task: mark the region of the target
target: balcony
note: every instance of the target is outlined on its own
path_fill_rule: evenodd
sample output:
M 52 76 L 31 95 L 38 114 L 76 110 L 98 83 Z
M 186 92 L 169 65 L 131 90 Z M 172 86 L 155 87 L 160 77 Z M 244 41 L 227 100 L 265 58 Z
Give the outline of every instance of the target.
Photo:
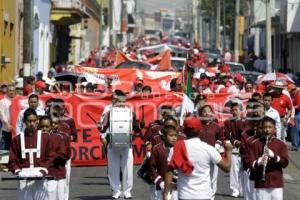
M 81 22 L 82 18 L 88 18 L 88 16 L 86 12 L 86 8 L 84 4 L 83 4 L 81 0 L 52 0 L 52 4 L 51 19 L 52 22 L 57 25 L 70 25 L 74 24 L 79 23 Z

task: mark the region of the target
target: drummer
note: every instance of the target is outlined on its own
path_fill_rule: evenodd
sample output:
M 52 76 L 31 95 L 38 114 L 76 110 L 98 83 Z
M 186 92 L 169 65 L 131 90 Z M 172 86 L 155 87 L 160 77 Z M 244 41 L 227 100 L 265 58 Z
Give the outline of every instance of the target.
M 24 180 L 24 178 L 31 177 L 42 177 L 48 175 L 48 168 L 52 165 L 55 154 L 51 145 L 49 135 L 37 130 L 38 124 L 38 117 L 35 110 L 29 107 L 24 113 L 24 122 L 26 126 L 24 132 L 14 137 L 11 144 L 9 158 L 10 156 L 9 165 L 10 169 L 14 174 L 20 178 L 17 195 L 17 200 L 26 200 L 30 199 L 39 200 L 48 200 L 46 186 L 47 182 L 44 180 Z
M 108 166 L 108 176 L 111 188 L 113 192 L 112 197 L 114 199 L 118 199 L 123 193 L 124 199 L 131 199 L 132 197 L 131 191 L 133 186 L 133 157 L 132 148 L 125 147 L 119 148 L 108 145 L 107 152 Z M 106 108 L 103 113 L 101 118 L 102 118 L 99 128 L 101 134 L 101 138 L 104 145 L 106 145 L 110 142 L 107 140 L 107 131 L 109 130 L 110 122 L 110 115 L 112 108 L 122 108 L 126 107 L 126 96 L 124 92 L 120 90 L 115 90 L 112 96 L 112 105 Z M 140 127 L 138 122 L 136 119 L 135 113 L 132 113 L 132 128 L 135 133 L 140 132 Z M 123 182 L 122 187 L 120 181 L 120 170 L 121 168 Z M 129 118 L 128 121 L 130 123 Z

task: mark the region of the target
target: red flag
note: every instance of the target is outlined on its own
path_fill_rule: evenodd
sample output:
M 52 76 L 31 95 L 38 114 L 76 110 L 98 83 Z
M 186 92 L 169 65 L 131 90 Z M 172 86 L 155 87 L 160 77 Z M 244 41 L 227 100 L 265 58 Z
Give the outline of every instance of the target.
M 115 63 L 116 61 L 116 65 L 120 65 L 119 64 L 124 62 L 127 61 L 133 61 L 133 60 L 127 57 L 123 52 L 119 51 L 117 51 L 116 59 Z
M 164 52 L 162 56 L 162 58 L 158 65 L 158 70 L 162 71 L 169 70 L 170 70 L 172 66 L 171 63 L 171 54 L 170 50 L 168 50 Z

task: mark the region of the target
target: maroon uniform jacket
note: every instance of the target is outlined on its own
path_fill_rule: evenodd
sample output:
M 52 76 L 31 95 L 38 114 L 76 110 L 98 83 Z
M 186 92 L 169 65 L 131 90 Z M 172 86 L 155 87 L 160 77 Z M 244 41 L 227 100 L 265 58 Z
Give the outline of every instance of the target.
M 246 126 L 246 124 L 244 120 L 242 119 L 237 120 L 233 119 L 229 119 L 224 122 L 224 132 L 225 138 L 226 140 L 230 140 L 233 145 L 235 145 L 235 142 L 241 140 L 241 135 L 244 130 Z
M 264 145 L 265 143 L 262 138 L 254 139 L 256 140 L 252 141 L 250 152 L 250 162 L 252 163 L 252 167 L 255 171 L 255 175 L 254 179 L 255 183 L 255 188 L 282 188 L 283 186 L 283 175 L 282 168 L 288 167 L 287 166 L 289 161 L 288 158 L 288 150 L 286 144 L 282 141 L 276 138 L 277 137 L 273 137 L 270 140 L 268 147 L 274 152 L 275 156 L 275 158 L 269 160 L 266 169 L 266 182 L 261 182 L 262 175 L 262 171 L 263 167 L 261 166 L 257 166 L 257 159 L 263 155 Z M 278 161 L 277 163 L 278 155 L 280 159 L 279 162 Z
M 202 123 L 202 125 L 201 132 L 199 138 L 200 136 L 201 141 L 205 142 L 210 145 L 213 146 L 217 143 L 222 144 L 224 139 L 223 137 L 223 133 L 222 129 L 218 124 L 214 122 L 211 122 L 207 124 L 206 123 Z
M 70 151 L 67 153 L 70 153 L 71 145 L 71 140 L 70 129 L 71 131 L 69 124 L 68 124 L 65 122 L 60 122 L 58 126 L 58 130 L 53 130 L 53 132 L 57 133 L 55 134 L 59 134 L 63 136 L 65 144 L 67 147 L 67 151 Z
M 63 132 L 66 133 L 69 135 L 70 135 L 71 139 L 71 142 L 77 142 L 77 131 L 74 120 L 71 118 L 67 116 L 63 116 L 60 120 L 59 122 L 64 124 L 64 123 L 68 125 L 69 129 L 68 131 L 67 129 Z
M 159 143 L 152 148 L 151 156 L 149 161 L 148 172 L 151 181 L 153 181 L 156 185 L 158 189 L 160 184 L 160 183 L 164 181 L 165 175 L 167 173 L 168 169 L 168 156 L 169 148 L 165 146 L 165 143 Z
M 251 164 L 249 154 L 251 143 L 253 140 L 257 139 L 253 130 L 249 129 L 247 129 L 242 133 L 241 138 L 240 152 L 243 168 L 246 172 L 250 167 L 251 169 Z
M 27 152 L 26 154 L 26 158 L 22 160 L 20 135 L 18 135 L 13 138 L 10 149 L 9 158 L 10 158 L 9 163 L 9 168 L 14 174 L 16 170 L 24 168 L 28 168 L 30 167 L 29 156 Z M 55 153 L 52 146 L 48 133 L 42 133 L 41 138 L 41 143 L 40 158 L 36 158 L 36 157 L 34 153 L 34 167 L 42 167 L 47 169 L 48 170 L 51 166 L 53 162 L 55 157 Z M 29 136 L 25 131 L 25 137 L 24 135 L 25 143 L 25 148 L 36 148 L 37 144 L 37 132 L 34 132 L 32 136 Z
M 49 175 L 53 176 L 56 180 L 63 179 L 66 177 L 66 170 L 65 166 L 66 162 L 70 157 L 71 156 L 71 152 L 69 142 L 70 144 L 68 137 L 66 135 L 57 133 L 52 133 L 49 135 L 52 145 L 53 145 L 53 149 L 55 152 L 55 158 L 53 164 L 49 169 Z
M 157 120 L 149 124 L 149 126 L 146 132 L 144 137 L 144 141 L 145 145 L 146 145 L 150 143 L 152 143 L 153 138 L 158 135 L 160 135 L 159 133 L 162 128 L 163 128 L 163 124 L 161 120 Z

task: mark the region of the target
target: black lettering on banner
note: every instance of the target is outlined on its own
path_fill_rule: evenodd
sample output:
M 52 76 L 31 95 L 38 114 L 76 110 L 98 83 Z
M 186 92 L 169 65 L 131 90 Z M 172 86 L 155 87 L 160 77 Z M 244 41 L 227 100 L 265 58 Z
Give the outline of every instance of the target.
M 144 144 L 140 145 L 138 145 L 133 142 L 132 149 L 133 147 L 133 153 L 134 157 L 142 157 L 140 156 L 144 157 L 146 153 L 146 148 L 145 150 Z M 140 134 L 137 134 L 133 135 L 133 141 L 135 141 L 137 139 L 141 139 L 144 137 Z
M 106 149 L 104 145 L 102 145 L 102 160 L 105 160 L 107 158 L 106 155 L 107 147 Z
M 91 143 L 92 141 L 92 140 L 87 139 L 91 137 L 90 131 L 92 130 L 90 129 L 83 129 L 83 143 Z
M 132 146 L 133 150 L 134 157 L 142 157 L 140 156 L 144 157 L 145 153 L 145 150 L 144 145 L 139 145 L 139 146 L 135 144 Z
M 88 155 L 88 151 L 89 151 L 88 147 L 81 147 L 83 146 L 79 147 L 79 160 L 89 160 Z
M 100 160 L 100 156 L 96 156 L 96 153 L 94 152 L 99 151 L 100 152 L 101 151 L 100 146 L 94 146 L 90 148 L 90 157 L 94 160 Z

